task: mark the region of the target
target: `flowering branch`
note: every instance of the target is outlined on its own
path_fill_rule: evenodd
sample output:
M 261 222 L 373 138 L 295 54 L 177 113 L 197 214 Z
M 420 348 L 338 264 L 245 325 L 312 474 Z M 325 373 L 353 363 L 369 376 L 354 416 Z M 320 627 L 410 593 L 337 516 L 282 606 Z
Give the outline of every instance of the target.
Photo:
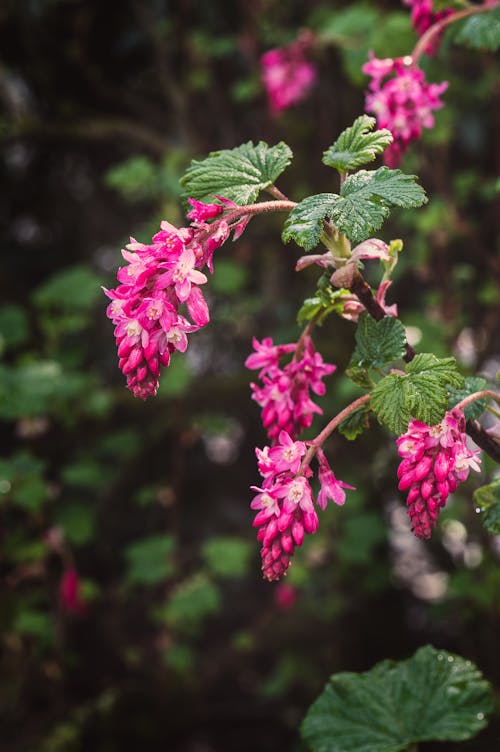
M 429 43 L 437 36 L 448 26 L 467 17 L 477 14 L 487 12 L 500 5 L 500 2 L 496 1 L 492 2 L 490 1 L 481 6 L 472 6 L 442 18 L 430 27 L 420 38 L 410 56 L 414 64 L 418 62 L 419 59 L 428 47 Z

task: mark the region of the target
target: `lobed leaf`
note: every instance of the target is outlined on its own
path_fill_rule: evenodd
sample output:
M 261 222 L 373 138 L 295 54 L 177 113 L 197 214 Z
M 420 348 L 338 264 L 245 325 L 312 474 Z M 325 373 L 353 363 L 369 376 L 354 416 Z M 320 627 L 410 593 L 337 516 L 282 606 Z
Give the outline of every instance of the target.
M 301 727 L 302 735 L 312 752 L 400 752 L 421 741 L 459 741 L 471 738 L 486 725 L 486 716 L 492 709 L 491 687 L 471 661 L 427 645 L 408 659 L 400 662 L 383 661 L 364 674 L 340 673 L 331 677 L 323 692 L 310 708 Z
M 309 251 L 319 243 L 323 228 L 323 221 L 332 216 L 333 206 L 339 198 L 338 194 L 324 193 L 307 197 L 292 210 L 285 221 L 281 239 L 286 243 L 293 239 L 300 246 Z
M 456 367 L 456 362 L 454 358 L 439 359 L 431 353 L 420 353 L 406 366 L 404 374 L 396 373 L 389 374 L 378 383 L 372 392 L 371 405 L 380 422 L 388 426 L 394 433 L 401 434 L 405 432 L 411 417 L 430 425 L 436 425 L 443 418 L 448 406 L 448 387 L 461 388 L 464 382 Z
M 374 160 L 378 154 L 382 153 L 388 145 L 392 143 L 393 139 L 392 133 L 386 129 L 381 129 L 371 133 L 376 123 L 376 119 L 367 115 L 363 115 L 354 121 L 353 125 L 343 131 L 339 137 L 324 153 L 322 162 L 328 166 L 336 168 L 340 172 L 345 173 L 369 162 Z
M 356 347 L 351 359 L 350 365 L 356 365 L 363 368 L 370 367 L 379 368 L 403 357 L 406 338 L 404 326 L 397 318 L 387 316 L 379 321 L 375 320 L 365 311 L 359 319 L 355 335 Z
M 485 13 L 480 13 L 467 18 L 463 23 L 454 37 L 454 41 L 461 43 L 473 49 L 485 49 L 494 52 L 500 47 L 500 7 L 496 7 Z
M 487 381 L 481 377 L 467 377 L 464 382 L 463 388 L 459 389 L 449 389 L 449 410 L 461 401 L 470 395 L 476 392 L 481 391 L 487 388 Z M 464 415 L 467 420 L 474 420 L 478 419 L 485 409 L 488 402 L 488 398 L 482 398 L 475 401 L 466 407 L 464 411 Z
M 213 201 L 213 195 L 221 195 L 240 205 L 254 203 L 260 192 L 271 185 L 290 163 L 293 155 L 291 149 L 283 142 L 271 147 L 262 141 L 255 145 L 250 141 L 231 150 L 223 150 L 210 153 L 203 161 L 193 160 L 180 182 L 184 189 L 184 195 L 199 200 Z
M 482 513 L 481 519 L 486 530 L 491 534 L 496 535 L 500 535 L 500 479 L 496 479 L 490 484 L 481 487 L 476 490 L 473 497 L 475 502 Z

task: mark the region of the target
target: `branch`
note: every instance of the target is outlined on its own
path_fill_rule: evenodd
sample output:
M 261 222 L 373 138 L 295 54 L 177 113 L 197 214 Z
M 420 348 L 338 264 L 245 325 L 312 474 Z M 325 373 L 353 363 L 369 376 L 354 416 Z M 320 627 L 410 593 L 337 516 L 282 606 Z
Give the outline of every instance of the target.
M 476 420 L 468 420 L 466 423 L 466 432 L 478 446 L 482 449 L 500 465 L 500 443 L 484 429 L 482 427 Z

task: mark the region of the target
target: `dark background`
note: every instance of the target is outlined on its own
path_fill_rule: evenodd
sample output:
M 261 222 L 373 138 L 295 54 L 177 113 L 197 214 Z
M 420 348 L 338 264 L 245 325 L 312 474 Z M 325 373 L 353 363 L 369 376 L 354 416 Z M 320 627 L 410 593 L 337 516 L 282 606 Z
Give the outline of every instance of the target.
M 278 186 L 293 199 L 332 189 L 332 172 L 321 164 L 322 153 L 363 109 L 363 64 L 371 48 L 380 57 L 407 54 L 416 42 L 406 10 L 397 3 L 297 2 L 98 2 L 94 0 L 5 1 L 0 5 L 0 159 L 2 248 L 0 325 L 1 519 L 0 711 L 3 749 L 9 752 L 172 750 L 180 752 L 282 752 L 302 749 L 297 725 L 331 673 L 366 670 L 382 658 L 402 659 L 427 642 L 473 659 L 498 689 L 500 685 L 500 544 L 483 530 L 472 502 L 472 490 L 491 477 L 494 465 L 485 458 L 481 476 L 471 479 L 449 503 L 431 542 L 418 543 L 408 531 L 402 495 L 396 491 L 397 456 L 392 438 L 376 425 L 353 445 L 338 435 L 326 447 L 337 476 L 356 487 L 343 509 L 329 508 L 321 517 L 321 530 L 298 551 L 286 581 L 288 589 L 262 581 L 247 488 L 258 481 L 253 448 L 266 442 L 243 364 L 254 335 L 286 342 L 297 339 L 296 311 L 315 288 L 315 271 L 293 272 L 300 248 L 280 244 L 280 218 L 266 217 L 252 223 L 241 240 L 217 251 L 214 276 L 207 286 L 212 320 L 164 375 L 158 398 L 145 404 L 132 398 L 117 367 L 113 333 L 100 285 L 114 286 L 121 249 L 131 235 L 147 242 L 162 220 L 184 223 L 177 182 L 191 159 L 250 140 L 287 141 L 296 156 Z M 431 199 L 425 209 L 398 213 L 380 234 L 384 240 L 401 237 L 406 243 L 389 296 L 418 339 L 417 350 L 456 355 L 464 372 L 493 376 L 499 365 L 499 263 L 494 248 L 494 181 L 500 154 L 493 135 L 498 124 L 498 73 L 492 54 L 469 51 L 445 38 L 438 58 L 424 62 L 430 80 L 451 82 L 435 128 L 410 150 L 403 169 L 418 174 Z M 309 98 L 277 119 L 270 118 L 259 76 L 259 54 L 292 40 L 303 26 L 323 33 L 312 52 L 319 78 Z M 353 324 L 331 318 L 315 337 L 326 361 L 339 365 L 320 404 L 330 417 L 359 393 L 342 374 L 353 348 Z M 84 613 L 66 613 L 57 594 L 63 569 L 75 566 L 83 583 Z M 487 730 L 469 744 L 422 745 L 422 750 L 499 750 L 500 722 L 495 717 Z

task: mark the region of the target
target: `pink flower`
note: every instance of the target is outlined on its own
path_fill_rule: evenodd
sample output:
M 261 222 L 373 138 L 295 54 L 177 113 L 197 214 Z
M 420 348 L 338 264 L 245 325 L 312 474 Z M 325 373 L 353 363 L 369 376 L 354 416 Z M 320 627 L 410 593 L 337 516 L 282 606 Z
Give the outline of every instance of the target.
M 293 439 L 304 429 L 311 425 L 314 413 L 322 413 L 321 409 L 311 400 L 309 394 L 311 389 L 315 394 L 321 395 L 325 393 L 323 378 L 336 370 L 336 366 L 324 362 L 320 354 L 315 351 L 311 337 L 306 337 L 301 355 L 297 356 L 297 344 L 291 344 L 275 346 L 271 338 L 266 338 L 260 343 L 254 338 L 253 343 L 256 352 L 247 357 L 246 366 L 251 369 L 260 369 L 259 376 L 263 385 L 251 383 L 252 397 L 262 408 L 262 420 L 270 438 L 276 440 L 282 430 L 286 431 Z M 278 364 L 282 355 L 295 352 L 294 358 L 282 368 Z
M 337 505 L 342 506 L 345 502 L 345 488 L 355 491 L 355 488 L 337 479 L 331 469 L 322 449 L 317 449 L 317 456 L 319 463 L 319 474 L 320 490 L 317 499 L 317 503 L 323 511 L 325 509 L 329 498 Z
M 87 605 L 82 596 L 81 591 L 81 584 L 79 576 L 77 572 L 74 568 L 67 568 L 64 572 L 59 585 L 59 594 L 61 605 L 64 611 L 80 616 L 84 614 L 87 608 Z
M 257 493 L 251 503 L 251 509 L 257 511 L 252 525 L 258 528 L 257 538 L 262 544 L 261 554 L 264 577 L 271 581 L 279 579 L 287 570 L 296 547 L 302 545 L 305 534 L 314 534 L 320 524 L 315 510 L 310 480 L 313 474 L 309 464 L 305 463 L 306 447 L 305 442 L 294 442 L 288 433 L 281 430 L 278 443 L 274 446 L 256 450 L 259 471 L 263 479 L 262 487 L 251 486 Z M 317 501 L 318 507 L 325 508 L 327 498 L 331 498 L 338 504 L 343 504 L 345 497 L 344 488 L 353 488 L 335 478 L 321 449 L 317 449 L 317 455 L 320 467 L 319 476 L 321 488 Z
M 307 61 L 304 54 L 311 43 L 311 37 L 310 32 L 302 35 L 289 45 L 269 50 L 261 56 L 261 76 L 268 95 L 268 101 L 271 113 L 276 115 L 307 96 L 316 78 L 316 69 L 314 65 Z
M 213 252 L 225 242 L 231 231 L 241 232 L 242 225 L 248 218 L 237 213 L 230 224 L 220 215 L 237 207 L 234 203 L 217 196 L 221 204 L 206 204 L 189 198 L 193 210 L 187 215 L 193 220 L 192 226 L 178 228 L 166 221 L 161 221 L 161 229 L 153 237 L 149 246 L 133 239 L 122 253 L 127 265 L 119 269 L 117 276 L 120 284 L 114 289 L 104 291 L 111 301 L 107 308 L 107 316 L 114 322 L 120 369 L 127 378 L 127 385 L 134 395 L 143 399 L 156 394 L 159 384 L 160 366 L 168 367 L 173 351 L 185 352 L 188 344 L 187 335 L 206 325 L 209 320 L 209 310 L 200 288 L 208 279 L 201 269 L 206 265 L 213 273 Z M 184 304 L 192 322 L 179 310 Z M 208 225 L 207 219 L 215 220 Z
M 446 8 L 438 12 L 434 13 L 432 9 L 432 0 L 403 0 L 404 5 L 411 7 L 411 16 L 412 24 L 420 37 L 432 26 L 440 20 L 448 16 L 454 12 L 452 8 Z M 425 51 L 428 55 L 434 55 L 438 50 L 441 39 L 441 34 L 436 34 L 426 48 Z
M 472 451 L 467 447 L 465 429 L 465 419 L 462 411 L 455 409 L 446 414 L 440 424 L 431 427 L 417 420 L 410 421 L 407 433 L 397 439 L 398 453 L 402 460 L 398 468 L 399 490 L 408 491 L 407 506 L 413 532 L 419 538 L 429 538 L 433 527 L 436 523 L 440 509 L 444 507 L 449 494 L 454 492 L 459 484 L 467 479 L 470 469 L 479 471 L 480 465 L 479 450 Z
M 365 109 L 376 116 L 378 128 L 388 128 L 394 136 L 394 142 L 384 151 L 384 161 L 390 167 L 397 167 L 405 151 L 411 141 L 420 138 L 423 128 L 431 128 L 434 124 L 433 111 L 443 106 L 439 97 L 446 89 L 449 83 L 430 84 L 426 82 L 424 72 L 408 58 L 378 60 L 371 55 L 371 59 L 361 69 L 372 77 L 366 96 Z

